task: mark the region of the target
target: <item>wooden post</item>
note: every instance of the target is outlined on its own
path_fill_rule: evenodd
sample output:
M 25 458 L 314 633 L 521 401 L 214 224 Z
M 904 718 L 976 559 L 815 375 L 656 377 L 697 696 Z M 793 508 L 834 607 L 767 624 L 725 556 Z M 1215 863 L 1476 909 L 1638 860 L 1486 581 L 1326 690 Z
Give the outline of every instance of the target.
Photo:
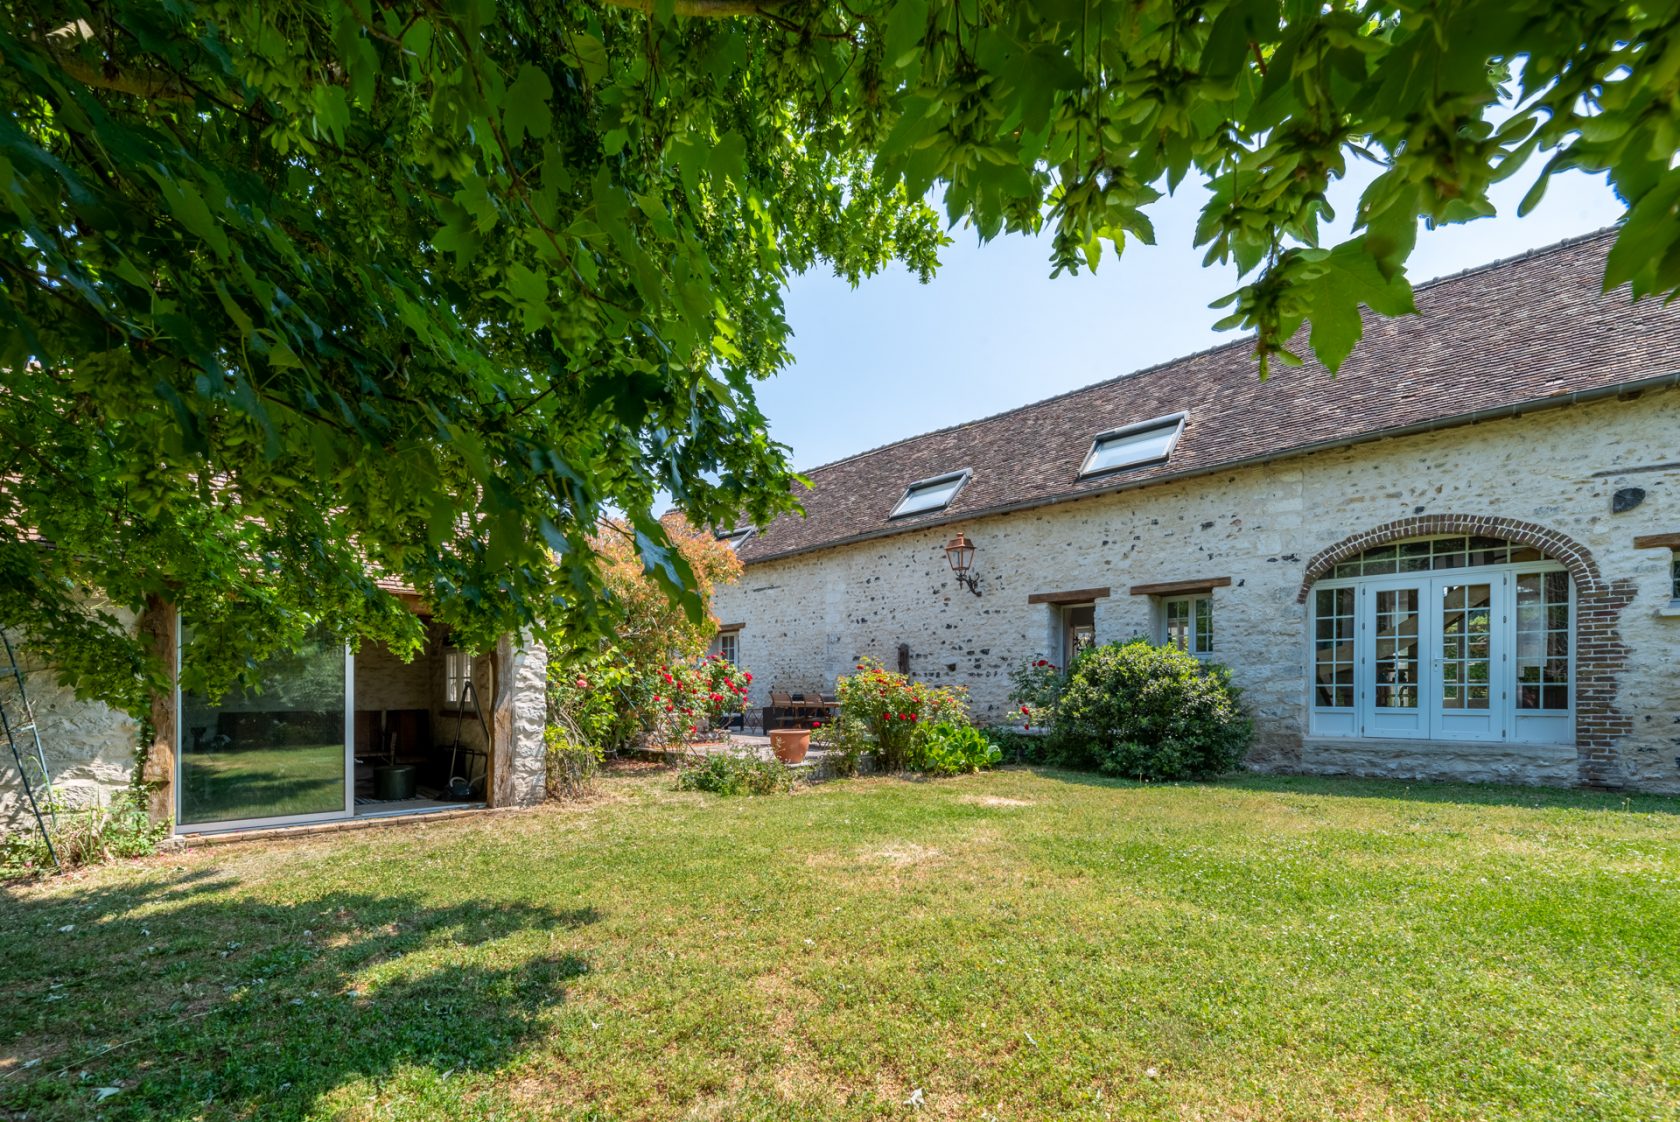
M 168 685 L 164 690 L 153 694 L 151 705 L 152 738 L 142 770 L 141 778 L 147 789 L 149 817 L 153 823 L 164 824 L 173 820 L 175 803 L 173 785 L 175 770 L 176 727 L 177 613 L 171 603 L 156 595 L 149 597 L 138 621 L 139 632 L 151 653 L 165 668 Z

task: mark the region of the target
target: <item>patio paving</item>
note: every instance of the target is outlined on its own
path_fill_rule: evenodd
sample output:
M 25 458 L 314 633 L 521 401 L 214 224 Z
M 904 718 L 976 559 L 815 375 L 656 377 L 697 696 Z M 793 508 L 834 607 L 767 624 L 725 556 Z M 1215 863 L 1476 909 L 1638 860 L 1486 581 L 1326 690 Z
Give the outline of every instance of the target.
M 702 742 L 690 746 L 686 752 L 679 750 L 643 749 L 639 754 L 647 758 L 655 758 L 670 764 L 679 764 L 686 755 L 707 755 L 729 753 L 749 755 L 766 760 L 774 758 L 769 737 L 764 735 L 731 734 L 728 740 Z M 828 773 L 827 761 L 831 750 L 813 742 L 804 760 L 787 766 L 796 771 L 816 777 Z M 862 770 L 869 770 L 867 757 L 859 762 Z

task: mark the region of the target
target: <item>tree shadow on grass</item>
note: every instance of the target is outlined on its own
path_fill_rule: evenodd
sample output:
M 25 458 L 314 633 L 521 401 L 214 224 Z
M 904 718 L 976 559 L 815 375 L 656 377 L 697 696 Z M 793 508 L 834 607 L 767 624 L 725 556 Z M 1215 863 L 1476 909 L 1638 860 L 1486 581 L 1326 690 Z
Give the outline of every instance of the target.
M 240 885 L 203 874 L 42 899 L 19 893 L 0 895 L 0 944 L 9 948 L 0 1012 L 0 1118 L 67 1119 L 301 1118 L 317 1108 L 323 1096 L 356 1079 L 428 1078 L 495 1068 L 511 1060 L 542 1026 L 544 1013 L 564 1001 L 565 983 L 588 970 L 585 960 L 564 948 L 567 934 L 596 920 L 594 909 L 559 910 L 515 902 L 471 900 L 438 907 L 405 892 L 328 892 L 279 900 L 238 895 Z
M 1490 783 L 1456 783 L 1396 779 L 1236 773 L 1216 780 L 1174 783 L 1177 787 L 1248 790 L 1291 794 L 1402 801 L 1419 803 L 1518 807 L 1532 809 L 1566 809 L 1680 815 L 1680 797 L 1630 792 L 1509 785 Z M 1124 789 L 1139 789 L 1157 786 L 1097 773 L 1033 765 L 1027 770 L 1044 778 L 1076 784 Z

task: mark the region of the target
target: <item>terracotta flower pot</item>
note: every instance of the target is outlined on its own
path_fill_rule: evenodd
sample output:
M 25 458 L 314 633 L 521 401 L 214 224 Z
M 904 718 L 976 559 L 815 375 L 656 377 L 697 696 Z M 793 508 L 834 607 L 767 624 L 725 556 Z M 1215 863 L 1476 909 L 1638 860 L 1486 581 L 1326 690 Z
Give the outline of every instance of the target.
M 809 747 L 811 732 L 807 729 L 772 730 L 769 734 L 773 752 L 777 759 L 786 764 L 800 763 L 806 757 Z

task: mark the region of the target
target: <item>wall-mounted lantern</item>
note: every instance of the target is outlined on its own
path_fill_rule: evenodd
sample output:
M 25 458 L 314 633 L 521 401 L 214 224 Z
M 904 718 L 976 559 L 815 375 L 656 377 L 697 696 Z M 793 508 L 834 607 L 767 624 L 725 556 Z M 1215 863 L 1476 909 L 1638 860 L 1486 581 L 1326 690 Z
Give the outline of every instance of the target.
M 981 596 L 977 579 L 970 574 L 976 547 L 961 531 L 945 545 L 945 551 L 950 565 L 960 585 L 967 588 L 976 596 Z

